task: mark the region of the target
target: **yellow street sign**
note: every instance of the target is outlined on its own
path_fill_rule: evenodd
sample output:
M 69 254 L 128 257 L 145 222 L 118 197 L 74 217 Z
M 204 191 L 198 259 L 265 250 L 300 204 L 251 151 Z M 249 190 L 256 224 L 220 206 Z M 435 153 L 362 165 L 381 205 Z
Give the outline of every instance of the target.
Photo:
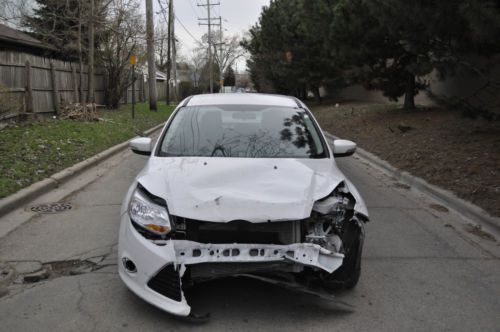
M 220 85 L 221 87 L 224 86 L 224 79 L 221 79 L 220 81 Z
M 130 58 L 130 63 L 131 65 L 135 65 L 137 62 L 137 57 L 135 55 L 131 55 Z

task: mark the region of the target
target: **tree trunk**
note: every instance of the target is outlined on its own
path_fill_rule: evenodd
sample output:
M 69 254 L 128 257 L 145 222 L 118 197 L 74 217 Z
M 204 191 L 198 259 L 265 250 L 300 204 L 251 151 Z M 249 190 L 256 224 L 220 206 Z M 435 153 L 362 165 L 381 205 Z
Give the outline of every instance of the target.
M 321 103 L 322 101 L 322 100 L 319 87 L 313 87 L 313 92 L 316 102 Z
M 83 66 L 82 43 L 82 5 L 80 1 L 78 5 L 79 6 L 78 11 L 78 36 L 77 40 L 78 46 L 79 76 L 78 81 L 78 100 L 75 102 L 78 102 L 82 104 L 84 103 L 83 94 Z
M 146 0 L 146 24 L 147 50 L 148 70 L 149 92 L 149 105 L 151 111 L 157 111 L 157 101 L 156 78 L 155 58 L 154 41 L 153 11 L 152 0 Z
M 405 98 L 404 105 L 404 109 L 415 109 L 415 103 L 414 99 L 415 95 L 415 75 L 411 74 L 408 74 L 408 79 L 406 85 Z
M 94 90 L 94 0 L 90 0 L 90 5 L 89 30 L 89 41 L 88 64 L 88 81 L 87 102 L 90 103 L 95 103 Z
M 171 31 L 172 25 L 172 17 L 173 5 L 172 0 L 169 0 L 169 13 L 167 33 L 168 34 L 167 49 L 167 60 L 166 93 L 166 104 L 170 106 L 170 87 L 171 67 L 171 39 L 172 35 Z

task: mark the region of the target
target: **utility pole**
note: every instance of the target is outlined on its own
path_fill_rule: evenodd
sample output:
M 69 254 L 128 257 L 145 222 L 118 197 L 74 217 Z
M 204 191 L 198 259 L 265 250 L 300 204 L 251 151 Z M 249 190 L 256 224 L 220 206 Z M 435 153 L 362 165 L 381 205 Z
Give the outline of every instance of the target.
M 214 24 L 210 21 L 212 20 L 211 13 L 211 6 L 221 5 L 219 4 L 221 3 L 210 3 L 210 0 L 206 0 L 206 4 L 198 4 L 198 6 L 200 6 L 207 7 L 207 11 L 208 17 L 206 18 L 198 19 L 201 20 L 207 20 L 208 23 L 199 23 L 199 25 L 207 25 L 208 27 L 208 49 L 209 67 L 210 93 L 213 93 L 213 69 L 212 44 L 211 27 L 217 24 Z
M 94 92 L 94 10 L 94 0 L 90 0 L 89 26 L 88 36 L 89 40 L 88 65 L 88 81 L 87 102 L 90 103 L 95 103 Z
M 220 30 L 219 43 L 216 45 L 219 46 L 219 80 L 221 88 L 220 89 L 220 93 L 223 93 L 224 88 L 223 65 L 223 44 L 224 46 L 223 39 L 222 19 L 223 18 L 219 17 L 219 24 Z
M 176 48 L 175 27 L 175 20 L 172 20 L 172 36 L 171 34 L 172 42 L 172 54 L 173 72 L 173 76 L 174 98 L 175 102 L 179 102 L 179 96 L 178 91 L 179 93 L 177 78 L 177 73 Z M 175 13 L 172 5 L 172 18 L 175 18 Z M 169 1 L 173 2 L 173 0 Z
M 83 98 L 83 63 L 82 40 L 82 24 L 83 26 L 82 13 L 83 9 L 82 8 L 82 4 L 80 0 L 78 3 L 78 33 L 77 37 L 78 51 L 79 70 L 78 89 L 78 100 L 77 100 L 80 104 L 84 104 L 85 102 Z
M 173 0 L 169 0 L 168 7 L 168 34 L 167 55 L 168 59 L 167 60 L 167 69 L 166 96 L 166 101 L 167 105 L 170 105 L 170 83 L 172 62 L 171 59 L 171 48 L 172 32 L 171 27 L 172 29 L 173 9 Z
M 148 63 L 149 97 L 149 103 L 151 111 L 157 111 L 157 101 L 156 78 L 155 53 L 154 48 L 154 38 L 153 15 L 153 7 L 152 0 L 146 0 L 146 21 L 147 47 Z

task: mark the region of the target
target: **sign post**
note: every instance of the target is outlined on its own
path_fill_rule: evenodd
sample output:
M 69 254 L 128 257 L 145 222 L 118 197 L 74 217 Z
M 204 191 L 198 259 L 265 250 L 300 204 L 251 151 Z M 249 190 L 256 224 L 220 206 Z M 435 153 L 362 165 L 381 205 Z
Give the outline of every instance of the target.
M 135 72 L 135 66 L 137 62 L 137 58 L 135 55 L 131 55 L 130 58 L 130 63 L 132 66 L 132 119 L 136 118 L 135 117 L 135 83 L 136 79 Z

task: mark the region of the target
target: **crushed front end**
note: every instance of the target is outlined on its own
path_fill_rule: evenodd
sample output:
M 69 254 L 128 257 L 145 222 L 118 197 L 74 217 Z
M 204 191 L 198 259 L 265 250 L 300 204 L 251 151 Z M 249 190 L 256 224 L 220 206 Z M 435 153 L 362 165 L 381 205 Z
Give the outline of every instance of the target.
M 176 315 L 189 316 L 191 309 L 184 296 L 183 287 L 190 284 L 217 278 L 240 275 L 268 276 L 285 274 L 297 279 L 312 278 L 328 282 L 337 271 L 342 269 L 345 256 L 353 247 L 351 238 L 355 237 L 354 246 L 361 250 L 363 235 L 362 221 L 367 221 L 367 215 L 358 213 L 355 208 L 356 202 L 346 183 L 342 181 L 330 195 L 315 202 L 309 218 L 297 220 L 266 220 L 255 222 L 236 220 L 224 223 L 196 220 L 168 214 L 166 201 L 149 193 L 146 188 L 139 185 L 129 197 L 129 208 L 122 215 L 119 245 L 119 273 L 125 284 L 140 297 L 161 309 Z M 155 218 L 166 218 L 169 222 L 155 222 Z M 149 211 L 147 204 L 153 207 Z

